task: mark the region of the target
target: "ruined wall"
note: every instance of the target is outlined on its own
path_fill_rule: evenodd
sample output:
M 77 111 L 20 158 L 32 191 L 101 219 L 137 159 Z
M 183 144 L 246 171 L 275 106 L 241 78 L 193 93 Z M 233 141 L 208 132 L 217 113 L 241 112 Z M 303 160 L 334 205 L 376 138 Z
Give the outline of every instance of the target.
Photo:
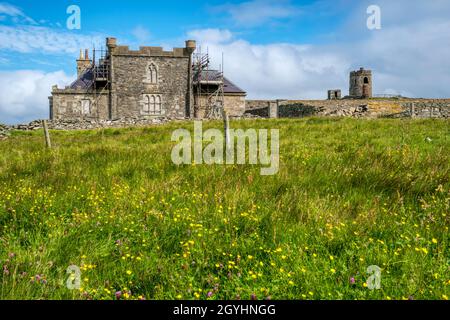
M 450 112 L 450 99 L 356 99 L 354 100 L 348 99 L 342 100 L 248 100 L 246 113 L 255 114 L 269 114 L 269 107 L 275 104 L 278 108 L 278 117 L 296 117 L 319 116 L 333 116 L 356 117 L 374 118 L 381 117 L 403 117 L 432 118 L 449 118 Z
M 165 116 L 176 118 L 186 117 L 186 106 L 188 94 L 188 78 L 189 56 L 183 49 L 176 49 L 172 52 L 166 52 L 158 47 L 144 47 L 137 51 L 131 51 L 126 47 L 117 47 L 114 51 L 113 55 L 112 78 L 113 98 L 112 118 Z M 151 107 L 149 112 L 149 98 L 160 100 L 160 109 L 158 105 L 155 113 Z
M 257 110 L 257 109 L 268 108 L 270 103 L 275 101 L 277 100 L 247 100 L 246 103 L 246 111 Z
M 444 100 L 435 99 L 426 101 L 418 100 L 411 102 L 405 102 L 402 104 L 403 108 L 403 113 L 412 117 L 413 118 L 450 118 L 450 99 Z
M 108 93 L 104 92 L 96 97 L 81 90 L 69 89 L 54 89 L 50 98 L 50 118 L 53 119 L 108 119 Z
M 225 109 L 230 117 L 241 117 L 245 114 L 246 108 L 246 104 L 245 95 L 241 94 L 224 94 L 224 105 Z M 200 107 L 197 111 L 197 117 L 200 119 L 206 118 L 208 109 L 204 106 L 208 105 L 207 96 L 200 96 Z M 196 96 L 195 99 L 199 99 Z
M 245 95 L 240 95 L 226 94 L 224 97 L 224 101 L 225 109 L 230 117 L 240 117 L 244 115 L 246 107 Z

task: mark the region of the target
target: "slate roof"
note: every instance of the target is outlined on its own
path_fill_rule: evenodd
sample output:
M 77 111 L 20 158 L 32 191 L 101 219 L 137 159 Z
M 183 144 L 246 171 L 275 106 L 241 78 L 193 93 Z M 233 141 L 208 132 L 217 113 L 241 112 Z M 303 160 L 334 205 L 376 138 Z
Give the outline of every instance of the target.
M 200 76 L 194 76 L 194 81 L 197 81 L 199 77 L 201 79 L 199 80 L 215 81 L 220 80 L 221 76 L 219 71 L 215 70 L 203 70 Z M 246 94 L 246 92 L 228 79 L 228 78 L 224 77 L 224 93 L 233 93 Z
M 89 69 L 88 69 L 76 80 L 68 87 L 71 89 L 87 89 L 92 88 L 93 84 L 93 69 L 91 68 Z

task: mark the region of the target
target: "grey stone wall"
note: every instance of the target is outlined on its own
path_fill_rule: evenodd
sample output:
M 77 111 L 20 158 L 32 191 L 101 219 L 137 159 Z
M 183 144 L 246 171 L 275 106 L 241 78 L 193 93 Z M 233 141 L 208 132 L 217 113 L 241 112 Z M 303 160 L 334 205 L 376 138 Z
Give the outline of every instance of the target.
M 80 90 L 70 89 L 53 89 L 52 96 L 50 99 L 50 119 L 85 119 L 87 120 L 92 119 L 108 119 L 108 92 L 104 92 L 95 96 L 91 93 Z M 89 112 L 87 112 L 89 108 Z
M 131 118 L 111 120 L 84 120 L 76 119 L 72 120 L 68 119 L 51 120 L 47 120 L 48 128 L 52 130 L 86 130 L 106 128 L 143 127 L 162 124 L 172 121 L 170 119 L 162 117 L 156 117 L 151 119 L 135 118 Z M 2 136 L 2 128 L 5 127 L 6 136 L 10 130 L 31 131 L 43 129 L 42 120 L 36 120 L 29 123 L 9 126 L 4 126 L 0 124 L 0 136 Z
M 10 129 L 10 127 L 2 124 L 0 124 L 0 140 L 4 140 L 4 139 L 8 138 Z
M 246 104 L 245 95 L 239 94 L 225 94 L 224 99 L 224 107 L 230 117 L 240 117 L 244 115 L 246 107 Z
M 357 100 L 347 99 L 341 100 L 248 100 L 246 113 L 270 117 L 275 117 L 269 113 L 269 107 L 275 104 L 278 106 L 278 116 L 287 118 L 292 117 L 324 116 L 363 117 L 367 118 L 390 117 L 406 117 L 429 118 L 449 118 L 450 110 L 450 99 L 360 99 Z
M 234 94 L 228 93 L 224 95 L 224 107 L 230 117 L 241 117 L 245 114 L 246 110 L 246 102 L 244 94 Z M 208 102 L 208 97 L 205 95 L 201 95 L 199 101 L 200 106 L 197 110 L 197 117 L 200 119 L 206 118 L 208 111 L 206 107 L 209 103 Z M 195 98 L 198 99 L 198 97 Z
M 450 118 L 450 101 L 433 100 L 431 101 L 424 101 L 406 102 L 402 104 L 404 110 L 402 115 L 409 116 L 413 118 Z
M 81 90 L 68 87 L 64 89 L 53 88 L 52 95 L 49 99 L 50 109 L 50 117 L 56 119 L 77 119 L 81 120 L 94 118 L 100 120 L 128 118 L 142 118 L 169 117 L 173 118 L 186 117 L 190 99 L 189 80 L 189 70 L 191 54 L 195 48 L 195 42 L 189 40 L 186 48 L 175 48 L 171 51 L 164 51 L 162 47 L 142 47 L 138 50 L 131 50 L 126 46 L 117 46 L 116 38 L 107 38 L 108 55 L 106 59 L 110 68 L 108 86 L 101 91 L 104 95 L 97 101 L 94 97 L 92 87 Z M 86 54 L 84 58 L 82 53 L 77 61 L 78 73 L 91 63 Z M 92 101 L 92 109 L 87 115 L 84 111 L 87 99 Z
M 188 78 L 189 56 L 177 56 L 173 55 L 161 56 L 156 56 L 150 55 L 151 52 L 142 51 L 141 54 L 129 54 L 129 52 L 119 47 L 117 51 L 121 54 L 114 53 L 113 58 L 113 68 L 112 80 L 113 93 L 112 97 L 113 101 L 112 118 L 131 117 L 150 117 L 155 116 L 186 117 L 186 105 L 188 94 Z M 147 112 L 148 98 L 153 97 L 161 100 L 161 112 Z M 149 68 L 152 66 L 156 67 L 157 81 L 152 82 L 149 75 Z

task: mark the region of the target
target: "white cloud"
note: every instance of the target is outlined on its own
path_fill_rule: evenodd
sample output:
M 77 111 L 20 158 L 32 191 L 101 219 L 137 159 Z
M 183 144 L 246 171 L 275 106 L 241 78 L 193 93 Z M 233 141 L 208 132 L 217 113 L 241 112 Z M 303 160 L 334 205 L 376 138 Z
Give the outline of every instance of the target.
M 61 87 L 69 84 L 74 80 L 75 76 L 70 76 L 61 71 L 46 73 L 41 71 L 31 70 L 21 70 L 19 71 L 0 71 L 0 105 L 0 123 L 11 123 L 26 122 L 40 118 L 45 119 L 49 117 L 49 107 L 48 96 L 50 96 L 52 86 L 56 84 Z
M 78 52 L 80 48 L 92 48 L 95 44 L 96 48 L 103 44 L 105 37 L 97 35 L 82 35 L 66 31 L 51 29 L 46 27 L 36 26 L 17 26 L 13 27 L 0 25 L 0 50 L 6 50 L 15 51 L 23 53 L 40 52 L 55 54 L 74 53 Z
M 224 30 L 218 29 L 199 29 L 195 30 L 192 30 L 187 33 L 188 37 L 198 41 L 198 42 L 203 43 L 215 43 L 213 44 L 228 42 L 232 39 L 232 34 L 229 30 L 225 29 Z
M 328 89 L 341 88 L 344 95 L 348 95 L 348 73 L 363 66 L 373 70 L 374 84 L 374 93 L 394 93 L 412 97 L 432 97 L 439 98 L 450 97 L 450 58 L 450 22 L 447 18 L 450 14 L 450 1 L 426 2 L 414 7 L 411 3 L 420 4 L 416 0 L 408 1 L 379 1 L 382 12 L 382 30 L 369 31 L 366 26 L 367 15 L 365 10 L 370 2 L 362 1 L 353 9 L 346 24 L 339 30 L 332 30 L 341 35 L 337 42 L 313 45 L 278 43 L 266 45 L 255 45 L 231 35 L 227 41 L 219 41 L 215 38 L 201 37 L 202 31 L 197 29 L 195 34 L 200 35 L 200 45 L 207 46 L 216 66 L 221 62 L 221 53 L 225 54 L 225 75 L 248 92 L 249 98 L 267 98 L 324 99 Z M 208 29 L 206 34 L 214 34 L 214 30 Z M 218 29 L 217 34 L 227 32 Z
M 23 13 L 21 9 L 15 6 L 5 2 L 1 2 L 0 5 L 0 14 L 5 14 L 3 15 L 9 16 L 13 18 L 13 21 L 18 22 L 16 23 L 23 22 L 28 23 L 36 25 L 38 23 Z
M 249 98 L 325 98 L 326 90 L 340 86 L 344 86 L 347 82 L 345 75 L 350 64 L 346 58 L 331 52 L 323 51 L 315 47 L 281 43 L 268 45 L 255 45 L 243 40 L 236 40 L 226 43 L 199 42 L 201 46 L 208 46 L 212 62 L 211 67 L 216 68 L 221 61 L 222 52 L 225 52 L 224 68 L 225 76 L 247 91 Z
M 212 9 L 213 12 L 228 14 L 235 24 L 241 26 L 252 27 L 260 25 L 276 20 L 288 18 L 292 17 L 300 13 L 300 10 L 296 7 L 291 5 L 289 1 L 271 0 L 254 0 L 252 1 L 245 2 L 238 4 L 226 4 L 217 6 Z
M 145 45 L 150 39 L 151 37 L 151 33 L 145 27 L 141 26 L 138 26 L 134 28 L 131 33 L 141 45 Z

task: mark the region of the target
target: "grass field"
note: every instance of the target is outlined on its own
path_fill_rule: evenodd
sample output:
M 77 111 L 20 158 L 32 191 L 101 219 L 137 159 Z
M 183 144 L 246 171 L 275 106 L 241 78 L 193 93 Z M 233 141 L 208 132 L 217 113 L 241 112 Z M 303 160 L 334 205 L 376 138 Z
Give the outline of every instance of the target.
M 173 165 L 170 156 L 174 143 L 170 141 L 172 131 L 180 127 L 193 128 L 190 122 L 172 123 L 158 127 L 71 132 L 51 132 L 54 150 L 44 150 L 43 132 L 14 132 L 10 139 L 0 142 L 0 221 L 1 299 L 315 299 L 447 299 L 450 294 L 449 226 L 450 222 L 450 122 L 446 120 L 368 120 L 311 118 L 294 120 L 252 120 L 232 122 L 233 128 L 280 128 L 280 172 L 273 176 L 260 176 L 260 166 L 244 165 Z M 66 287 L 67 269 L 71 264 L 81 268 L 81 289 L 71 291 Z M 372 265 L 381 267 L 381 287 L 378 291 L 367 288 L 367 268 Z M 221 122 L 208 122 L 203 126 L 222 128 Z

